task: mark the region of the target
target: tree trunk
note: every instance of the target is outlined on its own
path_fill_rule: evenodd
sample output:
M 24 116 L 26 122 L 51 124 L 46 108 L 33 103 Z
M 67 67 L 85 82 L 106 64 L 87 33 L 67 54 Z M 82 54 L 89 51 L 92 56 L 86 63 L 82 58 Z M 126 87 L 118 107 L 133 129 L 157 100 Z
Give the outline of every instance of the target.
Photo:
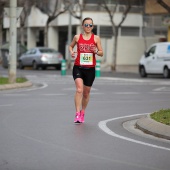
M 2 46 L 3 40 L 3 30 L 2 19 L 0 19 L 0 48 Z M 2 63 L 2 59 L 1 52 L 0 50 L 0 65 Z
M 48 20 L 44 29 L 44 46 L 47 47 L 48 47 Z
M 114 45 L 113 50 L 114 48 L 113 53 L 113 62 L 111 66 L 111 70 L 114 71 L 116 71 L 116 67 L 117 57 L 117 45 L 118 41 L 117 43 L 118 39 L 118 27 L 115 26 L 115 29 L 113 29 L 114 33 L 114 43 L 113 47 Z
M 115 35 L 114 38 L 114 46 L 113 59 L 113 63 L 112 70 L 115 71 L 116 71 L 116 67 L 117 57 L 117 37 L 119 36 Z
M 2 18 L 0 18 L 0 48 L 2 46 L 3 40 L 3 27 Z
M 20 28 L 20 41 L 22 45 L 25 45 L 24 39 L 25 41 L 24 34 L 24 27 L 22 25 Z

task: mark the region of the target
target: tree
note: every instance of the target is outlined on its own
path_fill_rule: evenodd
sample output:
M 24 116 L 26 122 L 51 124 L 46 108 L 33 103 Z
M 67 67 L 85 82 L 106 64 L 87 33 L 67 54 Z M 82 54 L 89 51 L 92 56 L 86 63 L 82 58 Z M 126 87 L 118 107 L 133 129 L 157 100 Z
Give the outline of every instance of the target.
M 19 15 L 20 20 L 20 24 L 21 32 L 20 30 L 21 39 L 21 43 L 24 44 L 23 41 L 24 34 L 23 29 L 23 28 L 25 25 L 25 21 L 29 14 L 31 9 L 31 6 L 36 3 L 37 0 L 18 0 L 18 5 L 19 7 L 23 7 L 23 10 L 20 16 Z M 3 42 L 2 41 L 2 33 L 3 27 L 4 7 L 9 7 L 9 0 L 0 0 L 0 46 L 1 46 Z
M 20 41 L 23 46 L 24 44 L 24 28 L 26 20 L 29 15 L 31 11 L 32 6 L 35 5 L 36 5 L 36 0 L 18 0 L 18 5 L 19 7 L 23 7 L 23 9 L 21 15 L 19 16 L 20 22 Z
M 170 13 L 170 7 L 162 0 L 157 0 L 158 5 L 159 4 L 164 8 Z
M 82 13 L 83 9 L 82 5 L 79 0 L 73 0 L 71 1 L 71 0 L 69 1 L 70 5 L 68 9 L 69 11 L 69 18 L 70 22 L 69 20 L 68 33 L 68 46 L 71 42 L 72 38 L 72 29 L 71 16 L 73 16 L 75 18 L 80 20 L 80 24 L 81 23 L 82 17 Z M 71 67 L 71 59 L 69 55 L 69 51 L 67 54 L 68 54 L 68 59 L 67 63 L 68 65 L 68 69 L 72 68 Z
M 100 4 L 108 13 L 112 27 L 112 29 L 114 36 L 113 55 L 113 62 L 111 66 L 111 69 L 114 71 L 116 71 L 116 67 L 117 53 L 117 47 L 118 35 L 118 31 L 120 27 L 121 27 L 127 16 L 127 15 L 131 8 L 131 0 L 129 0 L 125 1 L 125 6 L 124 10 L 122 14 L 122 17 L 120 21 L 116 26 L 116 24 L 114 20 L 114 16 L 116 12 L 117 7 L 119 2 L 119 0 L 117 0 L 115 1 L 115 5 L 112 9 L 110 8 L 109 7 L 109 3 L 107 3 L 107 0 L 101 0 Z
M 42 1 L 37 1 L 36 3 L 36 7 L 40 9 L 43 13 L 45 13 L 48 17 L 45 27 L 44 32 L 44 42 L 45 46 L 48 46 L 48 30 L 50 22 L 51 22 L 55 19 L 60 15 L 68 10 L 70 3 L 68 1 L 64 0 L 40 0 Z M 64 7 L 61 6 L 64 5 Z M 67 2 L 69 3 L 66 3 Z
M 80 20 L 80 24 L 81 23 L 82 17 L 82 13 L 84 9 L 84 6 L 81 2 L 80 4 L 80 0 L 74 0 L 72 3 L 71 7 L 73 8 L 69 8 L 70 11 L 72 16 L 75 17 L 75 18 Z
M 3 31 L 2 33 L 3 29 L 3 18 L 4 14 L 3 16 L 4 11 L 4 7 L 8 4 L 7 0 L 0 0 L 0 47 L 1 47 L 3 42 L 1 41 L 3 41 L 2 38 L 3 37 L 2 35 Z

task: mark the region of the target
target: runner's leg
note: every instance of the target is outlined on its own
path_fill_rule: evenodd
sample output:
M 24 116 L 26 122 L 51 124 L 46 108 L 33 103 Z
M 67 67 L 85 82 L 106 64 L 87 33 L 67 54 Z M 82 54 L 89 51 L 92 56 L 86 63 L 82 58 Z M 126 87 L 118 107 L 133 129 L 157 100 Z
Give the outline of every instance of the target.
M 74 97 L 75 101 L 75 106 L 76 112 L 80 112 L 82 102 L 83 90 L 83 80 L 80 78 L 76 78 L 75 81 L 76 88 L 75 99 Z
M 83 88 L 83 92 L 82 105 L 82 110 L 84 111 L 86 108 L 88 104 L 89 100 L 91 87 L 89 86 L 85 86 L 85 84 Z

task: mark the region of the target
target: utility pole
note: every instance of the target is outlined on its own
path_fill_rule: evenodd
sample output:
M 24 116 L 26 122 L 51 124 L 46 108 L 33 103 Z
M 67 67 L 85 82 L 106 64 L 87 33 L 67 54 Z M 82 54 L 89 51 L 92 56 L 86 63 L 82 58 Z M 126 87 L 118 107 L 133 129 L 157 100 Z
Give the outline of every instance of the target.
M 9 11 L 10 19 L 10 38 L 9 55 L 9 65 L 8 69 L 9 68 L 8 72 L 9 76 L 9 83 L 15 83 L 16 81 L 16 63 L 17 47 L 17 25 L 16 27 L 17 21 L 17 0 L 10 0 L 10 7 Z
M 69 19 L 68 32 L 68 48 L 71 42 L 72 36 L 72 21 L 71 10 L 72 10 L 70 6 L 69 9 Z M 70 54 L 68 51 L 68 69 L 72 68 L 71 67 L 71 61 Z M 68 50 L 68 49 L 67 48 L 67 50 Z

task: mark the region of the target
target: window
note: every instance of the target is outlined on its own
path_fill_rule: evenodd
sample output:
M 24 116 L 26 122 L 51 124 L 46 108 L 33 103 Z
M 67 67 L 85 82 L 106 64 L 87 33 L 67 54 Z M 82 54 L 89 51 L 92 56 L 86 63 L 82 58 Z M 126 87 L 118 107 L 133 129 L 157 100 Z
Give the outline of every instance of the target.
M 112 27 L 106 26 L 101 26 L 100 29 L 100 37 L 107 38 L 112 38 L 113 34 Z
M 84 3 L 91 4 L 98 4 L 98 0 L 84 0 Z
M 25 53 L 28 55 L 31 54 L 31 50 L 29 50 Z
M 36 53 L 36 49 L 32 49 L 31 54 L 35 54 Z
M 139 27 L 121 27 L 121 36 L 139 36 Z
M 52 49 L 40 49 L 40 52 L 43 53 L 55 53 L 58 52 Z
M 154 28 L 150 28 L 146 27 L 142 29 L 142 36 L 147 37 L 148 36 L 149 37 L 150 36 L 154 36 L 155 34 L 154 32 Z
M 143 6 L 144 5 L 144 1 L 142 0 L 137 0 L 139 1 L 135 0 L 131 0 L 130 2 L 132 6 Z M 122 5 L 127 5 L 127 1 L 123 0 L 118 0 L 118 3 Z
M 146 54 L 146 57 L 148 57 L 154 54 L 156 49 L 156 46 L 153 46 L 153 48 L 152 46 Z

